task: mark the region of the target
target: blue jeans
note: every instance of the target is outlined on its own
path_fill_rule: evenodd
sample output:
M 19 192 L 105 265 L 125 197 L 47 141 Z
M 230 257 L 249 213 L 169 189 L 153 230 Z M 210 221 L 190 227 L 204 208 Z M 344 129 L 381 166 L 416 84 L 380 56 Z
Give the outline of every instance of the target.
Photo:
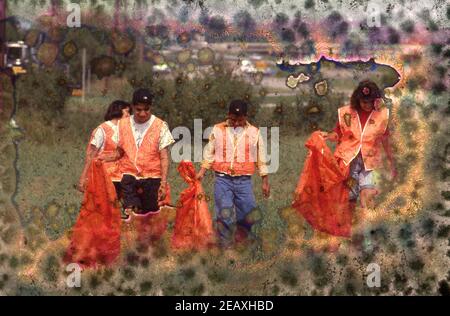
M 234 241 L 234 234 L 238 226 L 243 229 L 249 234 L 252 226 L 246 219 L 247 215 L 256 208 L 256 203 L 253 191 L 251 176 L 238 176 L 234 177 L 224 174 L 216 173 L 214 190 L 215 204 L 215 218 L 220 244 L 226 247 L 230 246 Z

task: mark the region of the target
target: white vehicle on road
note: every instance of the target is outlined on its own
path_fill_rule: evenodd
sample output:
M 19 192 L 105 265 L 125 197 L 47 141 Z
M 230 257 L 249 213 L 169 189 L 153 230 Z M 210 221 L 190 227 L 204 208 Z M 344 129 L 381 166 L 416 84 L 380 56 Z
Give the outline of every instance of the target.
M 153 71 L 156 72 L 170 72 L 169 66 L 165 63 L 161 64 L 155 65 L 153 67 Z
M 250 60 L 246 59 L 245 59 L 241 61 L 241 64 L 240 69 L 243 73 L 252 74 L 257 73 L 258 71 L 254 64 Z

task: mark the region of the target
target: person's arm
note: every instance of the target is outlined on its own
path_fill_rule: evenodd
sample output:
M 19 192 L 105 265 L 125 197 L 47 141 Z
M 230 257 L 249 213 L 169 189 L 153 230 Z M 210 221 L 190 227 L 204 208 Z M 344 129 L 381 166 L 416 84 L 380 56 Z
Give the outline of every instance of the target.
M 87 149 L 85 162 L 83 170 L 81 174 L 77 188 L 80 192 L 84 192 L 86 183 L 87 172 L 92 161 L 99 153 L 103 145 L 105 136 L 102 128 L 97 128 L 93 133 L 91 137 L 91 141 Z
M 215 151 L 215 142 L 214 129 L 213 129 L 210 134 L 208 139 L 208 143 L 205 147 L 203 153 L 203 160 L 201 166 L 201 168 L 197 174 L 196 177 L 197 180 L 202 180 L 207 170 L 211 169 L 211 167 L 214 161 Z
M 166 193 L 168 173 L 170 163 L 169 154 L 169 146 L 175 142 L 172 135 L 166 122 L 164 122 L 160 132 L 159 147 L 160 153 L 161 175 L 161 184 L 158 193 L 158 197 L 160 201 L 164 200 L 166 198 L 167 192 Z
M 115 151 L 111 153 L 102 153 L 98 155 L 97 159 L 107 162 L 110 162 L 118 160 L 123 156 L 124 152 L 122 148 L 118 147 L 117 147 Z
M 169 159 L 169 155 L 167 147 L 160 151 L 161 167 L 161 184 L 159 189 L 158 196 L 160 201 L 164 200 L 166 197 L 167 192 L 166 191 L 167 181 L 167 177 L 170 163 Z
M 87 173 L 90 165 L 92 161 L 97 155 L 99 151 L 99 149 L 90 143 L 87 150 L 87 152 L 84 167 L 80 177 L 79 182 L 77 188 L 80 192 L 84 192 L 85 190 L 86 183 L 87 177 Z
M 339 123 L 338 121 L 334 129 L 330 132 L 323 132 L 322 135 L 326 140 L 329 140 L 335 142 L 340 141 L 338 140 L 342 137 L 342 133 L 340 129 Z
M 267 199 L 270 195 L 270 187 L 268 174 L 267 157 L 267 152 L 266 150 L 264 141 L 261 135 L 261 133 L 259 133 L 259 135 L 257 145 L 257 165 L 259 173 L 262 178 L 262 188 L 263 196 Z
M 382 142 L 383 147 L 386 154 L 390 169 L 391 173 L 392 179 L 396 178 L 398 174 L 396 168 L 395 160 L 392 148 L 390 141 L 390 136 L 389 127 L 388 127 L 383 135 L 381 140 Z

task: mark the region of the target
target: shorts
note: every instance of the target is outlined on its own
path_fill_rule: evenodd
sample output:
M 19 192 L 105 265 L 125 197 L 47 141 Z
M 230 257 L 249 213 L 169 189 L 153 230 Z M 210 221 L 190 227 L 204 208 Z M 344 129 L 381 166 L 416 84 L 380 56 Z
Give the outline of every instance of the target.
M 136 208 L 135 213 L 140 214 L 146 214 L 152 212 L 159 212 L 158 197 L 158 193 L 160 186 L 161 180 L 160 178 L 156 178 L 136 179 L 134 176 L 125 174 L 122 178 L 121 183 L 121 187 L 122 191 L 124 208 Z
M 350 173 L 349 175 L 354 181 L 349 182 L 350 191 L 349 194 L 349 201 L 355 201 L 357 200 L 361 190 L 366 189 L 376 189 L 376 171 L 369 171 L 365 169 L 361 153 L 359 153 L 353 160 L 350 165 Z

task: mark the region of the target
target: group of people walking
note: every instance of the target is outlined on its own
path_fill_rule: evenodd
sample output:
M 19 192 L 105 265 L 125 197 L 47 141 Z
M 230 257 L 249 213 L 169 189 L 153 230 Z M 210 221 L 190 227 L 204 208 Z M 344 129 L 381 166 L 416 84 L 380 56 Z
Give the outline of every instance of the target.
M 93 131 L 88 145 L 85 164 L 78 186 L 79 190 L 85 192 L 93 161 L 101 162 L 107 175 L 114 185 L 117 199 L 121 201 L 120 208 L 122 221 L 128 221 L 158 213 L 169 195 L 168 174 L 170 159 L 170 147 L 175 141 L 166 122 L 153 114 L 154 94 L 148 89 L 142 88 L 134 92 L 130 103 L 118 100 L 111 103 L 105 116 L 105 121 Z M 247 118 L 249 104 L 243 100 L 232 100 L 229 105 L 226 119 L 213 127 L 208 143 L 204 149 L 201 168 L 195 175 L 195 181 L 201 181 L 209 169 L 215 176 L 214 190 L 215 226 L 217 242 L 222 248 L 233 247 L 235 227 L 247 233 L 251 233 L 251 224 L 246 220 L 249 213 L 257 207 L 252 184 L 252 176 L 257 170 L 262 179 L 262 190 L 264 198 L 270 197 L 269 173 L 267 164 L 265 143 L 258 127 L 252 125 Z M 315 138 L 339 142 L 331 161 L 339 170 L 338 182 L 345 185 L 348 195 L 346 199 L 353 211 L 358 199 L 362 208 L 371 207 L 377 193 L 376 172 L 383 167 L 382 148 L 383 146 L 392 175 L 396 176 L 392 151 L 389 142 L 389 110 L 382 102 L 382 93 L 374 82 L 366 80 L 358 84 L 351 97 L 350 104 L 339 108 L 337 124 L 333 131 L 316 133 Z M 331 183 L 325 172 L 315 177 L 319 194 L 315 194 L 305 183 L 311 176 L 305 166 L 297 186 L 295 206 L 301 215 L 305 200 L 312 205 L 320 205 L 322 197 L 329 189 L 322 183 Z M 316 220 L 313 208 L 305 217 L 315 230 L 331 233 L 320 225 L 323 219 Z M 334 210 L 329 208 L 326 212 L 317 212 L 322 216 L 333 217 Z M 320 165 L 319 161 L 311 161 L 310 166 Z

